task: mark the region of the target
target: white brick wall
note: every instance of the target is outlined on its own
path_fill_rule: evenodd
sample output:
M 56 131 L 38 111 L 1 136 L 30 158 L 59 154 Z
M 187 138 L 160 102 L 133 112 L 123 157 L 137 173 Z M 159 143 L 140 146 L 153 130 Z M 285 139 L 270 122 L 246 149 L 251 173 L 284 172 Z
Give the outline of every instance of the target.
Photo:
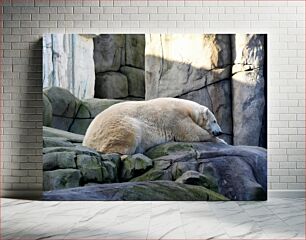
M 16 192 L 20 191 L 33 193 L 41 191 L 42 183 L 42 137 L 42 103 L 41 99 L 42 75 L 41 57 L 42 53 L 41 38 L 43 33 L 53 32 L 78 33 L 124 33 L 175 32 L 220 33 L 249 32 L 268 33 L 268 92 L 269 104 L 268 108 L 269 142 L 269 188 L 287 190 L 304 189 L 305 147 L 305 117 L 304 113 L 305 103 L 305 23 L 304 19 L 305 11 L 304 1 L 187 1 L 125 0 L 121 1 L 103 0 L 66 1 L 60 0 L 2 0 L 3 22 L 1 52 L 4 56 L 2 62 L 2 93 L 3 107 L 1 112 L 2 152 L 1 166 L 2 170 L 2 196 L 16 196 Z

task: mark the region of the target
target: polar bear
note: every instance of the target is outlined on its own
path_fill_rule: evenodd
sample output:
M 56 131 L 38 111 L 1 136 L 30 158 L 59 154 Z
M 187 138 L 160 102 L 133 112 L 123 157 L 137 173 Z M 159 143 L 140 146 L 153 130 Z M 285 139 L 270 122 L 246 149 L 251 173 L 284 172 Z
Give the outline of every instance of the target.
M 131 154 L 144 152 L 153 146 L 171 141 L 192 142 L 205 141 L 209 141 L 226 144 L 226 142 L 216 137 L 223 133 L 217 122 L 215 117 L 211 111 L 206 107 L 192 101 L 174 98 L 158 98 L 153 100 L 141 101 L 132 101 L 119 103 L 110 107 L 96 116 L 87 129 L 82 145 L 94 149 L 100 152 L 107 153 Z

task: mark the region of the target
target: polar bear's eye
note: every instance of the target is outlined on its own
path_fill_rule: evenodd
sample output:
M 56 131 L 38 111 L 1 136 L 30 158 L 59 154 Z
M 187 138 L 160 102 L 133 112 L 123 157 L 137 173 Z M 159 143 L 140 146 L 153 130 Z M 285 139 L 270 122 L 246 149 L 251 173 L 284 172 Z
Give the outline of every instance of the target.
M 216 120 L 214 120 L 213 123 L 216 123 Z

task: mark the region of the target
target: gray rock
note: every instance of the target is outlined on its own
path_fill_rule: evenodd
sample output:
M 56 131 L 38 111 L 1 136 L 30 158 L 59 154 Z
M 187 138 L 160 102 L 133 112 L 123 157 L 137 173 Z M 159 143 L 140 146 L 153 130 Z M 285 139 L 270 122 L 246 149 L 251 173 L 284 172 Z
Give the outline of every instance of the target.
M 121 63 L 122 55 L 124 55 L 125 40 L 125 36 L 122 34 L 102 34 L 94 38 L 94 56 L 93 54 L 95 65 L 95 72 L 98 73 L 110 71 L 118 71 L 120 67 Z
M 125 35 L 126 41 L 126 50 L 125 48 L 126 53 L 125 60 L 125 64 L 131 66 L 139 68 L 144 69 L 145 65 L 145 60 L 144 62 L 145 56 L 145 35 L 143 34 L 127 34 Z
M 264 121 L 266 121 L 265 114 L 265 106 L 266 102 L 265 89 L 264 68 L 265 50 L 264 35 L 256 34 L 236 34 L 232 36 L 233 60 L 234 64 L 232 68 L 233 76 L 232 75 L 233 116 L 233 121 L 234 145 L 248 145 L 259 146 L 261 133 L 264 125 Z
M 75 118 L 80 119 L 85 119 L 94 118 L 91 115 L 89 108 L 84 104 L 83 105 L 82 101 L 79 107 L 76 115 Z M 88 100 L 84 100 L 85 102 Z
M 231 48 L 229 35 L 215 34 L 217 35 L 199 34 L 148 34 L 146 37 L 146 90 L 146 99 L 150 99 L 158 97 L 174 97 L 202 88 L 207 85 L 220 80 L 229 78 L 231 73 L 231 69 L 229 65 L 231 64 Z M 194 46 L 191 48 L 181 46 Z
M 150 181 L 163 180 L 172 181 L 172 175 L 171 170 L 160 170 L 156 168 L 152 168 L 154 169 L 151 169 L 145 173 L 137 177 L 131 179 L 130 182 L 145 182 Z
M 159 145 L 150 149 L 146 152 L 145 151 L 145 155 L 152 159 L 153 159 L 166 156 L 174 153 L 177 155 L 179 155 L 181 157 L 182 154 L 187 154 L 187 156 L 194 157 L 196 156 L 196 153 L 194 149 L 192 144 L 188 143 L 180 142 L 170 142 L 168 143 Z M 171 156 L 174 158 L 176 157 Z
M 96 77 L 95 93 L 95 97 L 100 98 L 124 98 L 128 96 L 128 84 L 127 77 L 121 73 L 117 72 L 108 72 L 104 73 L 99 73 Z
M 66 190 L 59 190 L 48 192 L 44 192 L 43 197 L 44 200 L 101 200 L 124 201 L 122 200 L 131 201 L 192 201 L 223 200 L 229 200 L 221 195 L 203 187 L 177 183 L 170 181 L 152 181 L 150 182 L 128 182 L 122 183 L 104 184 L 82 187 Z
M 80 183 L 81 175 L 80 171 L 75 169 L 57 169 L 59 170 L 49 171 L 44 171 L 43 174 L 43 187 L 44 191 L 48 191 L 52 190 L 57 189 L 71 188 L 78 187 Z
M 67 139 L 71 142 L 76 143 L 82 143 L 83 141 L 84 136 L 82 135 L 77 134 L 57 129 L 44 126 L 43 129 L 43 136 L 46 137 L 58 137 Z
M 126 156 L 123 158 L 122 159 L 123 163 L 122 166 L 121 175 L 120 176 L 122 181 L 127 181 L 134 177 L 138 176 L 145 172 L 147 170 L 152 167 L 152 160 L 144 155 L 142 154 L 137 154 L 130 156 Z
M 103 183 L 104 182 L 109 182 L 107 183 L 114 182 L 118 182 L 118 169 L 115 163 L 111 161 L 103 161 L 101 162 L 102 168 Z
M 86 131 L 93 119 L 74 119 L 74 120 L 71 124 L 71 126 L 69 130 L 70 132 L 82 135 L 85 135 Z
M 118 170 L 121 164 L 121 159 L 120 154 L 114 153 L 110 153 L 108 154 L 101 154 L 102 161 L 108 161 L 113 162 L 116 166 Z
M 90 113 L 91 118 L 93 118 L 97 116 L 100 113 L 105 110 L 109 107 L 113 105 L 118 103 L 123 102 L 123 100 L 111 99 L 102 99 L 94 98 L 92 99 L 87 99 L 82 101 L 82 105 L 83 105 L 87 108 Z
M 175 162 L 173 163 L 171 168 L 172 174 L 172 178 L 175 180 L 181 176 L 181 175 L 190 170 L 197 170 L 198 165 L 196 160 L 194 159 L 189 160 L 184 162 Z
M 52 121 L 52 127 L 64 130 L 68 130 L 70 126 L 74 119 L 80 105 L 80 101 L 73 95 L 67 90 L 62 88 L 56 87 L 52 87 L 45 90 L 44 91 L 44 92 L 48 98 L 52 106 L 52 112 L 53 116 Z
M 69 142 L 67 138 L 55 137 L 43 137 L 43 145 L 44 149 L 46 147 L 73 147 L 74 145 L 70 142 Z
M 43 152 L 44 154 L 54 152 L 75 152 L 76 154 L 83 155 L 81 154 L 92 156 L 100 160 L 101 158 L 100 154 L 94 150 L 83 146 L 79 146 L 75 145 L 74 147 L 53 147 L 43 148 Z
M 92 98 L 94 94 L 95 75 L 93 55 L 93 41 L 92 36 L 76 34 L 45 34 L 43 37 L 43 87 L 50 87 L 54 86 L 64 88 L 70 91 L 72 94 L 81 99 L 88 98 Z
M 198 185 L 203 186 L 216 192 L 218 191 L 218 188 L 216 180 L 210 177 L 204 175 L 196 171 L 191 170 L 186 172 L 184 174 L 177 179 L 176 178 L 176 182 L 186 184 L 194 185 Z
M 46 171 L 54 170 L 58 169 L 75 168 L 76 168 L 75 160 L 76 154 L 73 152 L 52 152 L 43 155 L 43 170 Z
M 52 123 L 52 106 L 48 98 L 44 93 L 43 96 L 43 102 L 44 106 L 43 111 L 43 126 L 46 126 L 51 127 Z
M 128 90 L 129 96 L 145 98 L 145 77 L 144 70 L 126 66 L 124 66 L 120 68 L 120 70 L 123 74 L 127 76 L 128 84 Z
M 83 154 L 78 154 L 76 160 L 78 169 L 81 171 L 82 175 L 82 179 L 84 183 L 93 182 L 103 182 L 102 171 L 102 167 L 99 160 L 94 156 L 87 155 Z

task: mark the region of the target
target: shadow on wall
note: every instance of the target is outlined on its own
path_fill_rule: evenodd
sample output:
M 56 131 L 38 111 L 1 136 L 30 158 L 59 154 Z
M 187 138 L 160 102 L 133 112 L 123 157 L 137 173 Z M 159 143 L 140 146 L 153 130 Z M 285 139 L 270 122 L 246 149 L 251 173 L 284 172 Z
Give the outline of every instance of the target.
M 222 129 L 227 134 L 220 137 L 228 142 L 237 145 L 246 145 L 267 147 L 266 134 L 266 104 L 267 100 L 266 87 L 266 62 L 265 47 L 266 35 L 248 34 L 229 35 L 224 34 L 146 34 L 146 41 L 145 75 L 146 83 L 146 100 L 158 97 L 177 97 L 192 100 L 208 107 L 215 115 Z

